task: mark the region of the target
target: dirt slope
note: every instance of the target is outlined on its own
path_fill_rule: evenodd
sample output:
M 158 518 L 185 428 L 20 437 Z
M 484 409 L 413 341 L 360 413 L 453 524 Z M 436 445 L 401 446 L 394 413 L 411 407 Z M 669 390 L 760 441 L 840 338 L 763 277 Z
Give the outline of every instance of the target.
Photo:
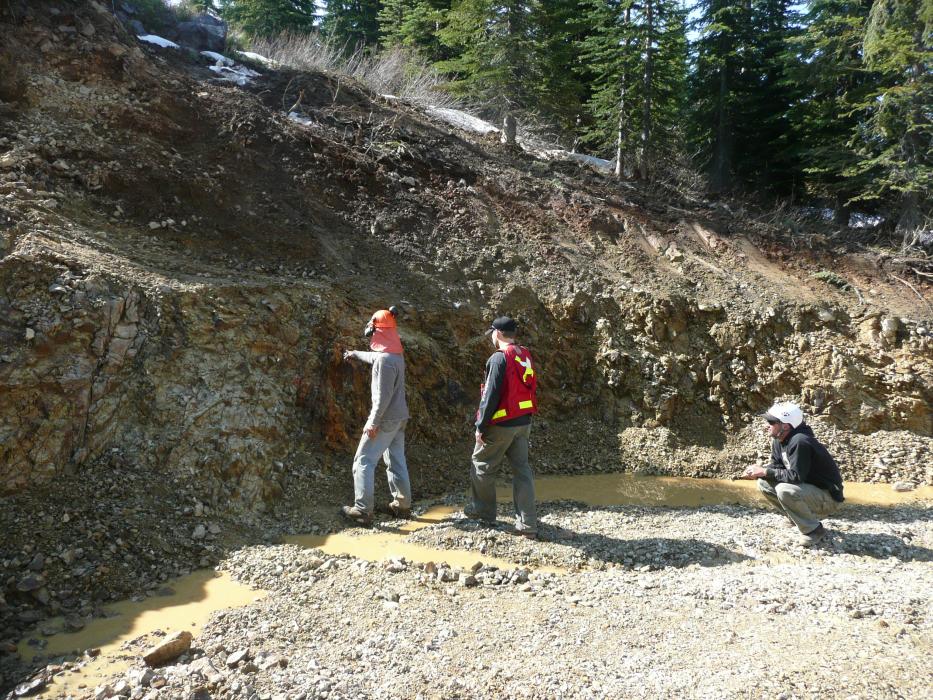
M 779 397 L 797 398 L 841 460 L 847 479 L 933 482 L 933 346 L 930 285 L 903 272 L 887 252 L 864 248 L 818 229 L 790 232 L 734 205 L 686 199 L 666 187 L 620 183 L 572 162 L 547 162 L 435 121 L 415 107 L 376 96 L 333 76 L 266 69 L 250 87 L 222 83 L 196 55 L 139 43 L 121 28 L 106 5 L 91 1 L 8 5 L 0 27 L 0 491 L 9 494 L 7 511 L 32 508 L 73 480 L 137 473 L 140 484 L 174 484 L 158 497 L 169 511 L 189 517 L 170 494 L 182 492 L 212 508 L 267 508 L 299 483 L 310 498 L 332 503 L 349 486 L 348 460 L 369 407 L 368 375 L 341 362 L 342 349 L 363 347 L 362 326 L 374 309 L 398 303 L 408 358 L 411 461 L 416 497 L 462 485 L 470 446 L 470 422 L 487 347 L 482 331 L 495 314 L 518 317 L 541 368 L 543 412 L 536 426 L 535 465 L 538 471 L 627 470 L 698 475 L 730 474 L 764 450 L 753 415 Z M 9 515 L 3 563 L 9 598 L 24 606 L 48 604 L 15 586 L 30 555 L 18 548 L 37 535 L 28 518 Z M 297 124 L 284 115 L 300 94 L 311 125 Z M 130 552 L 150 546 L 143 530 Z M 134 511 L 156 519 L 157 503 Z

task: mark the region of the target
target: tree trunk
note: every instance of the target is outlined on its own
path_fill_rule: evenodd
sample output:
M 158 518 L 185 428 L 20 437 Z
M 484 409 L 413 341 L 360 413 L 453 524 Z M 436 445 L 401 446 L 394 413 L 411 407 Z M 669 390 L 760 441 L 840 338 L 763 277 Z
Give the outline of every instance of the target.
M 711 187 L 714 193 L 719 193 L 727 189 L 729 184 L 729 173 L 730 165 L 729 161 L 728 134 L 729 130 L 727 102 L 728 94 L 727 66 L 725 60 L 720 68 L 719 92 L 717 107 L 717 124 L 711 173 Z
M 624 151 L 627 139 L 625 110 L 626 106 L 626 90 L 627 76 L 625 68 L 626 64 L 624 59 L 620 79 L 620 90 L 619 109 L 617 131 L 617 141 L 615 174 L 617 178 L 621 178 L 626 173 L 625 160 L 626 160 Z M 625 10 L 624 24 L 628 32 L 630 20 L 630 5 Z M 628 54 L 629 42 L 627 34 L 623 47 L 623 56 L 627 58 Z
M 833 223 L 838 226 L 843 227 L 848 227 L 851 211 L 850 207 L 846 204 L 847 200 L 842 194 L 838 193 L 835 196 L 833 215 Z
M 641 138 L 640 171 L 641 179 L 648 180 L 650 175 L 648 164 L 651 148 L 653 61 L 653 0 L 646 0 L 645 4 L 646 22 L 645 55 L 643 117 Z

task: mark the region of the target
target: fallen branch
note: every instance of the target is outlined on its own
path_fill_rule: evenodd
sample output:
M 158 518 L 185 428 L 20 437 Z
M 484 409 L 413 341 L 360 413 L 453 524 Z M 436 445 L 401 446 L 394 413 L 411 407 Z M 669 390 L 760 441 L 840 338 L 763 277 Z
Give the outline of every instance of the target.
M 914 292 L 917 297 L 929 308 L 933 315 L 933 307 L 919 292 L 914 286 L 907 281 L 897 276 L 892 274 L 891 276 L 905 285 Z

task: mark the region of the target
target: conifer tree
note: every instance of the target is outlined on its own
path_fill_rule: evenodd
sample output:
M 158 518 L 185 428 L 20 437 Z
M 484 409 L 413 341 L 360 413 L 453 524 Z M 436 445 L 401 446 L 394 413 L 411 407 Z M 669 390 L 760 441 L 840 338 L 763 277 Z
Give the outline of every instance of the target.
M 697 24 L 701 35 L 695 45 L 695 64 L 691 89 L 693 112 L 690 122 L 691 137 L 698 149 L 701 161 L 708 173 L 712 191 L 719 192 L 733 187 L 735 128 L 740 118 L 739 114 L 743 84 L 743 53 L 750 43 L 751 31 L 751 13 L 747 4 L 736 0 L 701 0 L 698 6 L 701 14 Z
M 669 0 L 590 0 L 585 18 L 593 33 L 581 40 L 583 65 L 592 73 L 591 96 L 587 103 L 589 119 L 584 138 L 591 146 L 608 155 L 611 148 L 617 160 L 617 174 L 629 174 L 637 170 L 641 177 L 650 178 L 649 162 L 661 152 L 674 148 L 681 138 L 685 104 L 685 85 L 687 65 L 685 11 L 678 3 Z
M 379 41 L 380 30 L 379 23 L 379 14 L 382 9 L 382 0 L 326 0 L 326 11 L 320 23 L 321 34 L 345 47 L 351 53 L 360 48 L 375 48 Z
M 859 159 L 852 142 L 859 130 L 859 114 L 855 105 L 865 102 L 876 78 L 863 64 L 862 47 L 865 25 L 872 0 L 812 0 L 804 17 L 804 29 L 799 35 L 788 38 L 785 63 L 787 67 L 786 79 L 794 84 L 799 94 L 796 103 L 789 112 L 790 134 L 787 152 L 802 175 L 802 195 L 832 202 L 835 223 L 844 227 L 849 222 L 850 202 L 867 187 L 867 177 L 855 174 Z
M 930 120 L 933 96 L 933 3 L 928 0 L 875 0 L 867 20 L 864 42 L 864 58 L 866 67 L 879 75 L 878 85 L 862 105 L 865 122 L 858 134 L 859 164 L 848 172 L 853 175 L 870 174 L 871 182 L 861 198 L 891 202 L 898 229 L 906 233 L 929 220 L 933 203 L 933 127 Z
M 256 36 L 271 36 L 288 30 L 301 31 L 309 31 L 314 27 L 315 13 L 314 0 L 222 0 L 219 9 L 222 17 L 248 34 Z
M 535 9 L 535 0 L 455 0 L 447 16 L 447 22 L 440 32 L 441 41 L 453 52 L 453 57 L 435 64 L 438 69 L 453 76 L 448 88 L 455 94 L 484 105 L 491 116 L 497 118 L 514 111 L 534 107 L 534 88 L 539 78 L 529 19 Z
M 450 6 L 449 0 L 384 0 L 378 16 L 381 45 L 387 47 L 402 47 L 413 50 L 429 62 L 437 62 L 451 57 L 441 42 L 439 32 Z

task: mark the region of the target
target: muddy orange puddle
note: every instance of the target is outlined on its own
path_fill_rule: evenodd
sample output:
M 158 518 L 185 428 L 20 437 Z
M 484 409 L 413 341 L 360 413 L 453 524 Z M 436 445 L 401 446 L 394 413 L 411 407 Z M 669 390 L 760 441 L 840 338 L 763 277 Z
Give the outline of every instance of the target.
M 765 503 L 754 481 L 739 481 L 677 477 L 646 476 L 631 474 L 601 474 L 595 475 L 541 477 L 536 480 L 536 496 L 539 501 L 551 501 L 561 499 L 572 499 L 596 506 L 629 505 L 689 507 L 723 504 L 738 504 L 764 507 Z M 891 506 L 919 501 L 933 501 L 933 487 L 922 487 L 909 492 L 897 492 L 888 484 L 845 483 L 846 503 L 862 505 Z M 511 498 L 510 486 L 504 485 L 497 488 L 498 498 L 503 501 Z
M 18 644 L 19 655 L 28 661 L 35 656 L 51 657 L 64 656 L 72 658 L 89 648 L 100 648 L 101 654 L 85 665 L 77 674 L 67 671 L 57 677 L 44 693 L 35 697 L 53 698 L 70 695 L 80 697 L 92 695 L 94 688 L 114 673 L 125 671 L 137 656 L 134 652 L 125 651 L 120 648 L 125 642 L 157 630 L 170 632 L 184 628 L 197 635 L 212 613 L 220 609 L 243 606 L 262 598 L 265 594 L 233 581 L 229 574 L 219 574 L 210 569 L 200 570 L 165 584 L 175 592 L 165 597 L 154 596 L 139 602 L 123 601 L 105 607 L 115 616 L 91 620 L 84 629 L 74 633 L 59 633 L 47 638 L 47 646 L 41 649 L 28 644 L 30 638 L 41 638 L 35 633 Z M 57 618 L 43 623 L 42 628 L 62 629 L 63 619 Z

